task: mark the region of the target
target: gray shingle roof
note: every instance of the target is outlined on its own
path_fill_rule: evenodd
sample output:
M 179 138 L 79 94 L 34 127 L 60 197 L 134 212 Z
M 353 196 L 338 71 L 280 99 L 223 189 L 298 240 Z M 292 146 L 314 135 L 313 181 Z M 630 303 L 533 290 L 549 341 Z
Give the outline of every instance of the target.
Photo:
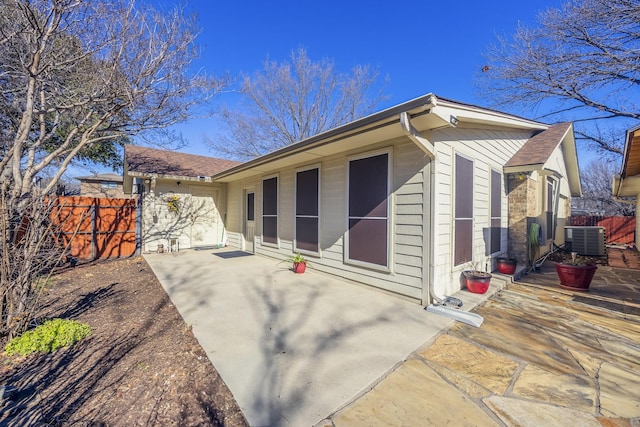
M 528 140 L 514 155 L 505 165 L 505 167 L 512 167 L 544 164 L 551 156 L 555 148 L 559 145 L 567 131 L 570 127 L 572 123 L 560 123 L 551 126 L 547 129 L 537 134 Z
M 152 175 L 150 174 L 192 177 L 207 176 L 211 176 L 221 172 L 239 164 L 239 162 L 228 160 L 167 150 L 163 150 L 141 146 L 125 145 L 125 161 L 129 172 L 134 172 Z

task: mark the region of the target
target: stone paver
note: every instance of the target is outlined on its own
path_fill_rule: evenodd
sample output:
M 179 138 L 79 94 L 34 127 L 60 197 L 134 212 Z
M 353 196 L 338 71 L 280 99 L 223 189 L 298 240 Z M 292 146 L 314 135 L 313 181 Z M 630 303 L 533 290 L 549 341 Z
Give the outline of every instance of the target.
M 460 374 L 463 378 L 471 381 L 494 393 L 501 394 L 505 392 L 510 383 L 515 372 L 518 367 L 517 363 L 494 352 L 449 335 L 442 335 L 433 345 L 417 354 L 430 362 L 447 368 L 448 372 Z M 447 375 L 446 371 L 442 374 L 454 383 L 460 381 L 457 376 Z
M 529 365 L 521 372 L 513 388 L 513 395 L 527 399 L 550 403 L 561 406 L 590 412 L 594 409 L 596 401 L 596 390 L 594 385 L 590 379 L 585 376 L 579 376 L 564 374 L 558 375 L 557 373 L 546 371 L 535 366 Z
M 482 410 L 468 397 L 443 379 L 420 360 L 412 359 L 404 363 L 380 382 L 368 393 L 351 405 L 336 414 L 331 420 L 336 427 L 419 426 L 495 426 L 500 425 Z M 437 389 L 437 399 L 433 394 Z
M 484 317 L 484 322 L 479 329 L 458 322 L 427 346 L 418 350 L 371 390 L 349 404 L 328 419 L 325 425 L 345 426 L 412 425 L 436 426 L 445 425 L 465 425 L 468 416 L 476 417 L 479 410 L 482 415 L 473 425 L 496 422 L 509 427 L 557 426 L 640 427 L 640 316 L 628 313 L 638 302 L 640 271 L 606 269 L 599 276 L 600 292 L 587 296 L 555 288 L 548 283 L 541 285 L 511 284 L 474 311 Z M 615 292 L 621 290 L 621 304 L 611 303 Z M 599 305 L 600 300 L 612 304 L 605 306 Z
M 603 363 L 599 373 L 600 395 L 601 408 L 602 414 L 611 417 L 627 417 L 629 418 L 640 417 L 640 371 L 634 370 L 622 369 L 614 364 L 610 363 Z
M 580 411 L 516 399 L 495 396 L 489 398 L 484 401 L 487 406 L 509 427 L 529 427 L 552 426 L 602 427 L 602 425 L 594 416 Z

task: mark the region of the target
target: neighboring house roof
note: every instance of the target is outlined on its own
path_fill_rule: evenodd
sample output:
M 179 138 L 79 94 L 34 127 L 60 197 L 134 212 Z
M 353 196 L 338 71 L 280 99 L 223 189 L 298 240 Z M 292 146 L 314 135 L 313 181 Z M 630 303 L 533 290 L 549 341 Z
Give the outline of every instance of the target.
M 613 178 L 613 195 L 620 197 L 636 197 L 640 192 L 640 126 L 628 130 L 626 134 L 625 144 L 623 156 L 623 161 L 621 173 Z
M 309 161 L 332 153 L 332 145 L 339 141 L 343 150 L 360 147 L 363 143 L 372 143 L 378 140 L 383 140 L 403 134 L 400 116 L 405 113 L 411 120 L 411 124 L 418 132 L 437 128 L 461 124 L 488 124 L 520 129 L 539 130 L 547 129 L 549 125 L 493 110 L 437 97 L 433 94 L 428 94 L 351 122 L 246 162 L 215 175 L 214 180 L 224 182 L 283 167 L 293 162 Z
M 123 178 L 121 175 L 113 173 L 108 173 L 104 174 L 97 174 L 93 175 L 76 177 L 79 181 L 94 182 L 114 182 L 121 183 L 123 182 Z
M 624 154 L 621 176 L 626 177 L 640 175 L 640 126 L 628 130 L 626 136 Z
M 125 145 L 124 178 L 124 193 L 131 193 L 133 189 L 133 177 L 141 178 L 158 177 L 180 180 L 194 180 L 211 182 L 211 176 L 221 172 L 239 164 L 240 162 L 204 156 L 132 145 Z
M 140 146 L 125 145 L 125 166 L 129 174 L 156 176 L 185 177 L 189 177 L 196 178 L 202 176 L 212 176 L 236 165 L 240 162 L 167 150 L 163 150 Z
M 550 126 L 545 130 L 535 135 L 524 144 L 504 166 L 504 171 L 507 173 L 530 172 L 535 170 L 540 171 L 544 170 L 552 172 L 559 172 L 549 163 L 553 153 L 559 146 L 563 152 L 567 169 L 567 176 L 572 196 L 577 197 L 581 196 L 581 188 L 579 176 L 579 169 L 572 123 L 559 123 Z

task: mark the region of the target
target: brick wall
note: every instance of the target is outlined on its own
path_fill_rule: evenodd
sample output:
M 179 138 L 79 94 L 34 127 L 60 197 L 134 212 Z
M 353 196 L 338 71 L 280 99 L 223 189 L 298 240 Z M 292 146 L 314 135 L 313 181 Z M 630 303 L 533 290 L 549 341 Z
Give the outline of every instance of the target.
M 536 182 L 525 175 L 516 174 L 512 174 L 507 176 L 508 194 L 508 235 L 509 257 L 517 259 L 520 264 L 527 264 L 529 259 L 528 238 L 529 219 L 534 217 L 537 211 Z

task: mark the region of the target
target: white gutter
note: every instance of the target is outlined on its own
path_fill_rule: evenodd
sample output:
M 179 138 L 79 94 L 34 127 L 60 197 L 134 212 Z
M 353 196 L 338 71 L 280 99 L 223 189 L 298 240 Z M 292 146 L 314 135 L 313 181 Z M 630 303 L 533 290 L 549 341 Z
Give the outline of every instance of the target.
M 618 202 L 632 205 L 636 205 L 636 201 L 634 200 L 622 199 L 619 195 L 623 185 L 624 179 L 621 174 L 615 174 L 612 179 L 613 183 L 612 199 L 616 202 Z
M 435 148 L 431 142 L 420 134 L 418 130 L 414 128 L 410 121 L 409 113 L 405 111 L 400 113 L 400 123 L 403 130 L 406 135 L 434 161 L 436 158 L 436 153 Z M 437 99 L 434 95 L 429 98 L 429 103 L 425 105 L 425 109 L 431 109 L 437 105 Z

